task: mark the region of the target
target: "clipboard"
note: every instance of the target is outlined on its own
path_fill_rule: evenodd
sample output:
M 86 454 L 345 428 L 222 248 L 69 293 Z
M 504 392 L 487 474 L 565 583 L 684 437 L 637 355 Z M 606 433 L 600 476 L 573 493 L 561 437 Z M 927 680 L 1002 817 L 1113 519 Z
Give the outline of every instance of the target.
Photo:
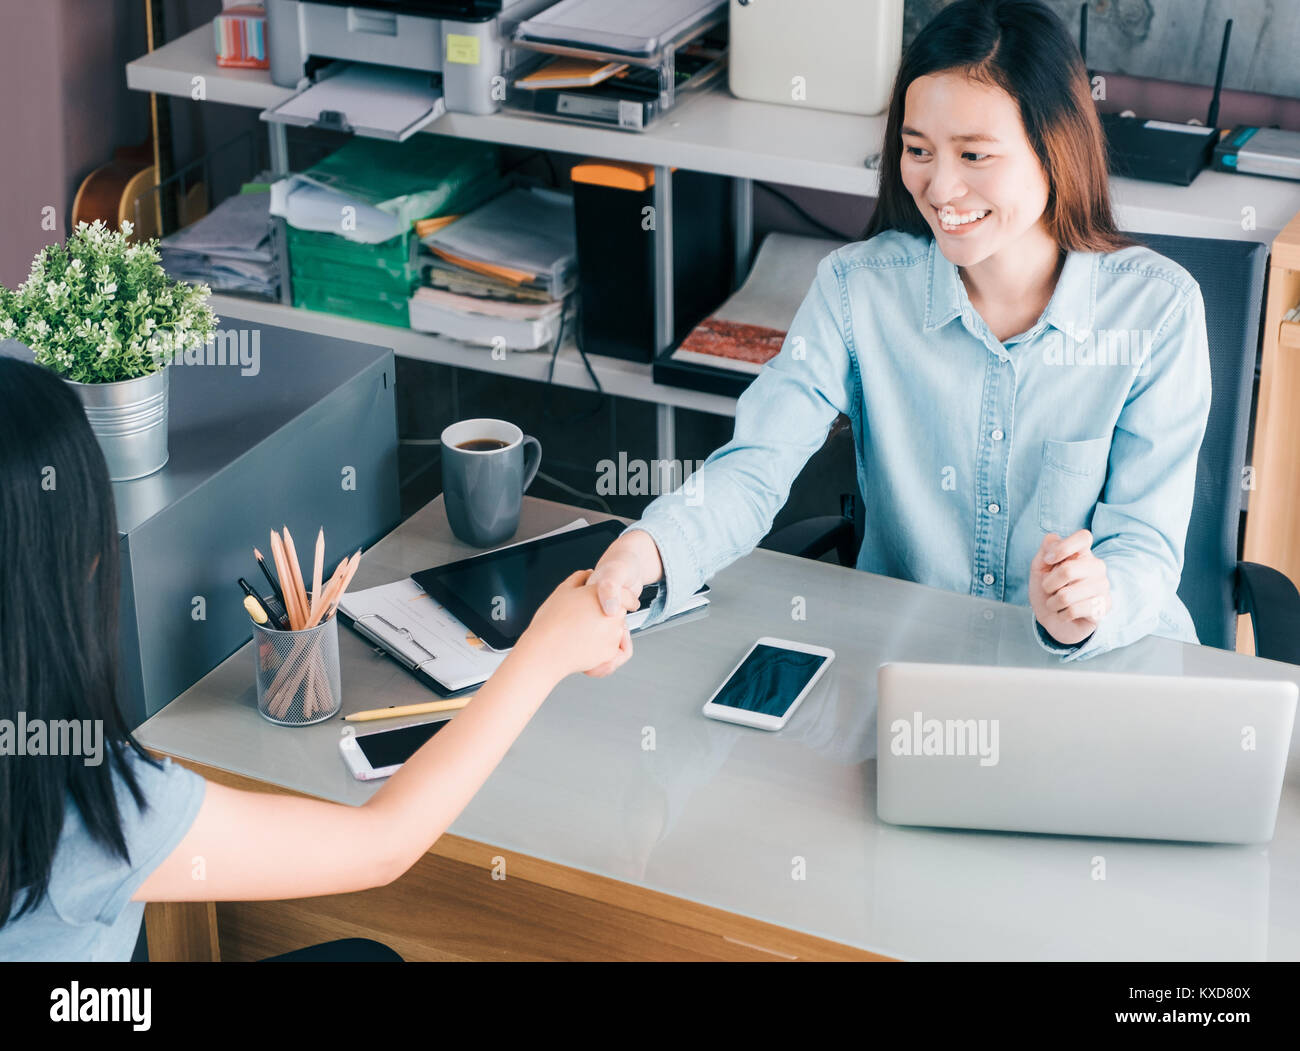
M 441 698 L 450 699 L 459 697 L 474 691 L 481 683 L 450 689 L 438 680 L 426 669 L 431 660 L 415 661 L 393 647 L 384 639 L 369 630 L 364 622 L 369 617 L 354 619 L 339 609 L 336 614 L 355 631 L 373 645 L 374 651 L 383 653 L 407 670 L 410 675 Z M 429 659 L 436 659 L 435 655 L 429 653 Z M 403 629 L 395 629 L 400 633 Z

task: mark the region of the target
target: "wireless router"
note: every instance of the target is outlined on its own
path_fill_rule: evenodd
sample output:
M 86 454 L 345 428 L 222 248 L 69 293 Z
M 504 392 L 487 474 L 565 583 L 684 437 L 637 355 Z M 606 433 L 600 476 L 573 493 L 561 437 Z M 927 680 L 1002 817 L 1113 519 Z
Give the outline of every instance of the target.
M 1271 128 L 1248 126 L 1236 126 L 1216 147 L 1213 160 L 1213 168 L 1219 171 L 1300 180 L 1300 132 Z
M 1187 186 L 1211 163 L 1221 135 L 1217 126 L 1221 94 L 1233 21 L 1228 19 L 1222 41 L 1213 97 L 1205 124 L 1168 122 L 1114 114 L 1099 114 L 1108 143 L 1111 173 L 1142 180 Z M 1088 4 L 1081 6 L 1080 51 L 1087 66 Z

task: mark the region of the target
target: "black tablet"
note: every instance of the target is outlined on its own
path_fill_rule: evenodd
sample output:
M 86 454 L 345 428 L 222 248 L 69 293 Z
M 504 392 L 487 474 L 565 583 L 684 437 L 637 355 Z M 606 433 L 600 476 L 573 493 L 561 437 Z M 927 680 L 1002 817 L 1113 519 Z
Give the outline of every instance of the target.
M 557 586 L 574 571 L 593 568 L 608 547 L 627 528 L 623 522 L 608 520 L 414 573 L 411 578 L 490 647 L 497 650 L 513 648 L 539 607 Z M 647 608 L 657 592 L 657 585 L 642 592 L 642 608 Z

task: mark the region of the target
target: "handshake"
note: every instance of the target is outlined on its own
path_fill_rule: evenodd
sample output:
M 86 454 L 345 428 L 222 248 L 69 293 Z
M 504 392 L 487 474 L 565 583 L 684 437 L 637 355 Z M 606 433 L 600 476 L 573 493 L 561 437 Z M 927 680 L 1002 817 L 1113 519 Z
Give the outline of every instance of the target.
M 595 677 L 607 675 L 628 660 L 632 653 L 630 633 L 626 623 L 626 614 L 639 608 L 639 594 L 626 599 L 625 604 L 611 615 L 602 608 L 594 570 L 582 570 L 572 574 L 555 589 L 537 611 L 512 652 L 540 671 L 544 670 L 557 682 L 570 674 L 583 672 Z
M 639 609 L 642 586 L 662 577 L 663 569 L 655 543 L 645 532 L 631 531 L 621 536 L 605 551 L 594 570 L 577 571 L 564 580 L 540 607 L 514 649 L 558 680 L 579 671 L 598 678 L 612 673 L 632 656 L 632 645 L 625 615 Z
M 593 570 L 583 570 L 568 577 L 542 604 L 514 649 L 523 649 L 526 658 L 553 673 L 557 682 L 579 670 L 597 679 L 620 667 L 632 654 L 632 642 L 627 623 L 628 614 L 641 606 L 641 588 L 663 577 L 663 563 L 659 557 L 659 549 L 647 533 L 633 529 L 610 544 Z

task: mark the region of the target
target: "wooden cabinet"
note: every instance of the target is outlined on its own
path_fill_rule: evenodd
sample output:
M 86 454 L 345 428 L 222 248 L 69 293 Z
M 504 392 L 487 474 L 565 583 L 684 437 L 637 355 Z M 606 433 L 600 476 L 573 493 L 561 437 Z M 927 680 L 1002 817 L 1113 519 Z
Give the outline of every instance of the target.
M 1249 493 L 1244 550 L 1244 560 L 1265 564 L 1287 575 L 1293 582 L 1300 581 L 1300 322 L 1283 321 L 1287 312 L 1300 303 L 1300 215 L 1295 216 L 1273 242 L 1264 321 L 1263 348 L 1253 451 L 1253 488 Z

